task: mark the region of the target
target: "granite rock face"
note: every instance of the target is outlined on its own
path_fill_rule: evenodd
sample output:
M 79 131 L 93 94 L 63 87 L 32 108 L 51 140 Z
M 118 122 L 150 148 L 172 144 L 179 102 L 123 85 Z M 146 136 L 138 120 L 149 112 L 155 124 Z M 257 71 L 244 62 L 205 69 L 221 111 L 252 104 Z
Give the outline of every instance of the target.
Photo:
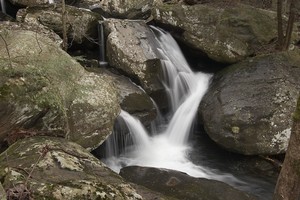
M 178 3 L 176 4 L 168 4 L 158 3 L 153 7 L 152 12 L 154 21 L 172 31 L 174 31 L 176 37 L 188 46 L 194 49 L 196 49 L 206 54 L 209 58 L 218 62 L 227 63 L 235 63 L 244 59 L 253 54 L 264 45 L 269 44 L 273 39 L 277 37 L 277 29 L 276 14 L 273 12 L 255 8 L 250 6 L 239 4 L 227 7 L 217 7 L 210 4 L 206 4 L 186 5 Z
M 139 21 L 121 20 L 112 19 L 104 21 L 105 30 L 107 37 L 107 52 L 109 65 L 119 70 L 124 74 L 132 79 L 136 83 L 142 87 L 158 104 L 166 106 L 166 97 L 163 86 L 160 79 L 162 71 L 161 57 L 157 49 L 158 48 L 154 34 L 144 21 Z

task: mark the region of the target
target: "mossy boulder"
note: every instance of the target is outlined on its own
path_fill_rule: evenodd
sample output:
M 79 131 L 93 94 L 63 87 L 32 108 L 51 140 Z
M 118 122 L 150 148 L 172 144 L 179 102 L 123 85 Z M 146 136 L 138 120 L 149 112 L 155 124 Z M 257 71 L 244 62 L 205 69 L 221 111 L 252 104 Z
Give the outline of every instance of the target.
M 152 190 L 157 191 L 163 194 L 172 198 L 180 200 L 184 199 L 193 200 L 256 200 L 257 198 L 251 195 L 233 188 L 233 187 L 219 181 L 214 180 L 210 180 L 203 178 L 198 178 L 192 177 L 184 173 L 178 171 L 166 169 L 162 169 L 147 167 L 132 166 L 128 166 L 121 169 L 120 174 L 123 178 L 129 181 L 137 184 L 142 185 Z
M 292 113 L 294 112 L 300 89 L 300 55 L 299 51 L 289 51 L 250 58 L 237 64 L 231 66 L 216 74 L 208 91 L 201 102 L 200 111 L 206 132 L 216 143 L 229 150 L 235 152 L 248 155 L 265 154 L 269 155 L 284 153 L 287 148 L 292 126 Z
M 76 143 L 70 142 L 62 138 L 46 137 L 37 136 L 20 140 L 11 146 L 4 152 L 0 156 L 0 179 L 9 197 L 20 195 L 19 189 L 29 193 L 26 196 L 35 199 L 117 199 L 122 200 L 126 199 L 137 200 L 143 198 L 137 192 L 118 175 L 108 168 L 86 150 Z
M 151 10 L 153 2 L 153 0 L 113 0 L 115 1 L 107 0 L 98 1 L 96 0 L 82 0 L 80 4 L 82 6 L 86 7 L 107 17 L 126 19 L 147 19 L 151 14 Z
M 104 21 L 105 30 L 107 37 L 107 53 L 109 65 L 119 70 L 124 74 L 132 79 L 136 83 L 139 85 L 160 105 L 166 104 L 165 92 L 160 79 L 160 75 L 162 71 L 162 66 L 159 53 L 157 49 L 156 40 L 154 34 L 144 21 L 135 21 L 111 19 Z
M 225 8 L 214 6 L 210 4 L 197 4 L 192 6 L 181 4 L 156 4 L 152 10 L 152 14 L 156 22 L 162 26 L 174 31 L 176 37 L 187 45 L 204 53 L 210 58 L 218 62 L 227 63 L 235 63 L 242 60 L 248 56 L 255 54 L 256 51 L 272 41 L 277 35 L 277 29 L 276 14 L 270 11 L 255 8 L 250 6 L 239 4 Z
M 10 144 L 19 139 L 24 137 L 36 135 L 47 135 L 64 137 L 78 143 L 84 147 L 92 150 L 102 143 L 111 132 L 113 125 L 115 119 L 119 113 L 120 109 L 116 90 L 110 78 L 85 71 L 84 68 L 58 46 L 59 45 L 45 35 L 34 31 L 19 29 L 15 28 L 3 27 L 0 28 L 0 33 L 3 40 L 0 40 L 0 45 L 4 47 L 0 49 L 0 121 L 1 125 L 0 130 L 0 146 L 5 141 Z
M 93 40 L 96 40 L 97 36 L 97 24 L 99 19 L 100 21 L 101 16 L 88 10 L 76 8 L 76 7 L 66 5 L 66 26 L 67 34 L 70 44 L 85 45 L 88 47 L 92 47 L 94 45 Z M 19 10 L 17 14 L 17 18 L 20 22 L 24 22 L 30 24 L 34 24 L 41 25 L 45 26 L 54 31 L 61 36 L 63 32 L 62 17 L 62 8 L 61 4 L 52 4 L 50 5 L 43 5 L 27 7 L 28 8 Z

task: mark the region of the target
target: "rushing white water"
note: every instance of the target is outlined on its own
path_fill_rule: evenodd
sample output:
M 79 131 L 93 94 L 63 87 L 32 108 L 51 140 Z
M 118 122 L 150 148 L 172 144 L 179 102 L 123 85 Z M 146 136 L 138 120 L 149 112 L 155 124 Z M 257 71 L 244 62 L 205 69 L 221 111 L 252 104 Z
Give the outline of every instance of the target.
M 161 55 L 164 66 L 164 85 L 169 96 L 171 114 L 172 118 L 166 124 L 158 123 L 154 124 L 152 130 L 161 130 L 157 132 L 148 133 L 139 120 L 130 115 L 123 110 L 120 115 L 126 124 L 129 130 L 133 140 L 133 145 L 126 147 L 124 152 L 119 155 L 112 155 L 103 161 L 114 170 L 118 172 L 123 166 L 136 165 L 172 169 L 185 172 L 190 175 L 196 177 L 202 177 L 232 182 L 242 183 L 231 175 L 218 173 L 214 170 L 193 164 L 189 159 L 188 155 L 190 148 L 187 142 L 192 127 L 193 121 L 197 113 L 198 106 L 209 85 L 211 75 L 199 72 L 193 72 L 190 68 L 175 40 L 167 33 L 159 29 L 152 27 L 157 36 L 157 41 L 160 46 L 159 51 Z M 118 139 L 112 140 L 116 144 Z

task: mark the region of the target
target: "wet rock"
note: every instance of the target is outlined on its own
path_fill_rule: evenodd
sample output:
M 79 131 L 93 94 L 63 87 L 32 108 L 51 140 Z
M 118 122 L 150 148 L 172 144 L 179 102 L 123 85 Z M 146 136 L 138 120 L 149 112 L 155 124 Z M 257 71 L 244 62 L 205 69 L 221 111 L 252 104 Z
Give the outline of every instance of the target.
M 277 37 L 277 29 L 276 14 L 270 11 L 255 8 L 250 6 L 239 4 L 225 8 L 221 7 L 212 6 L 209 4 L 197 4 L 192 6 L 181 4 L 156 4 L 152 10 L 153 19 L 162 26 L 174 31 L 176 37 L 184 43 L 192 48 L 204 53 L 210 58 L 218 62 L 227 63 L 235 63 L 242 60 L 248 56 L 255 54 L 256 51 L 264 45 L 269 44 L 271 40 Z
M 97 38 L 97 24 L 101 17 L 100 15 L 84 9 L 81 9 L 71 6 L 66 5 L 66 10 L 67 15 L 66 20 L 66 26 L 67 34 L 69 41 L 75 44 L 80 45 L 82 44 L 88 47 L 95 45 L 92 41 Z M 61 4 L 55 4 L 51 5 L 44 5 L 28 7 L 26 9 L 22 9 L 18 11 L 17 17 L 21 22 L 25 22 L 29 24 L 43 25 L 54 31 L 58 34 L 62 36 L 63 31 L 62 20 L 61 21 L 62 13 L 62 9 Z
M 153 0 L 125 0 L 127 1 L 119 0 L 113 0 L 115 1 L 107 0 L 98 1 L 96 0 L 81 0 L 80 6 L 88 8 L 103 15 L 107 17 L 126 19 L 147 19 L 150 15 L 153 2 Z
M 3 21 L 15 21 L 13 17 L 12 19 L 12 17 L 1 12 L 0 13 L 0 22 Z
M 300 74 L 300 55 L 299 51 L 290 52 L 276 53 L 268 55 L 255 57 L 231 66 L 218 73 L 214 78 L 212 84 L 207 93 L 204 97 L 200 107 L 200 111 L 206 132 L 216 143 L 229 150 L 235 152 L 248 155 L 265 154 L 277 154 L 284 153 L 287 147 L 291 131 L 292 123 L 292 117 L 291 115 L 294 111 L 299 93 L 300 84 L 299 80 Z
M 166 96 L 159 77 L 162 69 L 160 57 L 157 48 L 155 38 L 153 33 L 144 21 L 137 21 L 121 20 L 111 19 L 104 22 L 106 33 L 108 35 L 107 40 L 107 52 L 109 64 L 115 68 L 121 71 L 137 83 L 158 103 L 160 107 L 166 107 Z
M 47 135 L 64 137 L 76 142 L 88 149 L 93 149 L 100 145 L 107 137 L 111 133 L 115 119 L 118 115 L 120 110 L 116 89 L 113 84 L 110 78 L 85 71 L 84 68 L 59 47 L 58 44 L 44 34 L 38 32 L 16 28 L 9 29 L 5 26 L 1 26 L 0 33 L 3 38 L 0 42 L 1 46 L 6 47 L 0 49 L 0 141 L 0 145 L 3 146 L 5 141 L 10 144 L 21 138 L 37 135 Z
M 126 199 L 137 200 L 142 198 L 137 192 L 118 175 L 108 168 L 86 150 L 77 144 L 73 143 L 61 138 L 47 137 L 38 137 L 27 138 L 19 141 L 14 144 L 5 152 L 0 155 L 0 179 L 3 183 L 4 188 L 8 191 L 9 197 L 20 195 L 20 190 L 24 191 L 23 195 L 27 195 L 26 197 L 34 199 L 117 199 L 121 200 Z
M 93 69 L 91 70 L 97 73 L 103 74 L 112 78 L 115 85 L 118 91 L 119 101 L 121 108 L 132 115 L 133 115 L 139 118 L 144 125 L 149 125 L 156 117 L 156 109 L 154 103 L 151 99 L 145 92 L 142 88 L 138 86 L 134 83 L 128 78 L 127 77 L 115 74 L 107 70 L 101 69 Z
M 184 173 L 177 171 L 164 169 L 160 169 L 147 167 L 129 166 L 121 169 L 120 174 L 122 177 L 129 181 L 137 184 L 142 185 L 152 190 L 157 191 L 167 196 L 182 200 L 182 199 L 191 200 L 253 200 L 257 199 L 257 198 L 246 193 L 238 190 L 224 183 L 218 181 L 201 178 L 197 178 L 191 177 Z
M 117 76 L 119 77 L 115 77 L 115 82 L 116 86 L 118 89 L 121 100 L 120 105 L 122 109 L 135 116 L 139 118 L 143 124 L 148 125 L 155 119 L 156 115 L 156 110 L 153 102 L 149 96 L 145 93 L 145 91 L 138 86 L 136 85 L 127 78 L 122 76 Z
M 49 3 L 49 0 L 8 0 L 15 5 L 20 6 L 26 7 L 29 6 L 40 5 Z

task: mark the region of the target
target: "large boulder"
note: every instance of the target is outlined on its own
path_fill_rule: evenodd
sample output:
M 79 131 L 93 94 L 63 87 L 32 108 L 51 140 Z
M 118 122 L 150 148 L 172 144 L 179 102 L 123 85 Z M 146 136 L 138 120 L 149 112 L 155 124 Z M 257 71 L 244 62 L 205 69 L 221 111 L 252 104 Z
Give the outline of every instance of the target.
M 81 0 L 79 4 L 80 7 L 84 7 L 86 8 L 93 9 L 93 11 L 97 12 L 104 16 L 109 17 L 125 19 L 146 19 L 151 15 L 151 11 L 153 2 L 153 0 L 113 0 L 103 0 L 99 2 L 99 0 Z
M 247 155 L 264 154 L 280 154 L 286 151 L 291 131 L 292 123 L 292 114 L 295 108 L 300 89 L 300 51 L 290 52 L 277 53 L 251 58 L 227 68 L 215 75 L 210 88 L 201 103 L 200 110 L 206 132 L 214 141 L 223 147 L 231 151 Z
M 129 166 L 121 169 L 120 174 L 123 178 L 129 181 L 137 184 L 142 185 L 152 190 L 157 191 L 167 196 L 180 200 L 184 199 L 193 200 L 254 200 L 258 198 L 238 190 L 226 184 L 219 181 L 205 179 L 203 178 L 195 178 L 181 172 L 173 170 L 161 169 L 153 168 L 149 167 Z
M 130 185 L 123 181 L 123 179 L 108 168 L 85 149 L 75 143 L 69 142 L 63 138 L 45 137 L 37 136 L 20 140 L 11 146 L 4 152 L 0 156 L 0 179 L 6 191 L 9 199 L 55 199 L 59 200 L 63 199 L 67 200 L 76 199 L 114 199 L 123 200 L 128 199 L 133 200 L 143 199 Z M 22 194 L 24 198 L 20 198 Z
M 97 37 L 97 26 L 98 22 L 101 18 L 101 16 L 95 13 L 85 9 L 81 9 L 71 6 L 66 5 L 66 25 L 67 35 L 70 43 L 79 44 L 79 45 L 83 44 L 89 47 L 93 45 Z M 28 7 L 24 9 L 19 10 L 17 14 L 17 18 L 20 22 L 24 22 L 30 24 L 43 25 L 54 31 L 58 34 L 62 36 L 63 31 L 62 18 L 62 8 L 61 4 L 54 4 L 50 5 L 44 5 Z
M 84 147 L 89 149 L 93 149 L 100 145 L 107 137 L 111 133 L 114 122 L 120 110 L 116 89 L 109 77 L 99 75 L 85 71 L 83 67 L 59 47 L 57 43 L 49 38 L 45 34 L 34 31 L 19 29 L 15 26 L 1 26 L 0 31 L 1 37 L 0 46 L 5 47 L 0 49 L 0 143 L 1 147 L 4 141 L 10 144 L 19 139 L 24 137 L 36 135 L 47 135 L 65 137 L 80 144 Z
M 174 31 L 176 37 L 187 45 L 204 53 L 210 58 L 218 62 L 227 63 L 235 63 L 254 53 L 264 45 L 270 43 L 277 35 L 277 29 L 276 14 L 268 11 L 241 4 L 237 4 L 233 6 L 223 8 L 209 4 L 197 4 L 192 6 L 181 4 L 156 4 L 152 10 L 152 14 L 156 22 L 161 25 Z
M 148 94 L 160 105 L 165 104 L 166 100 L 164 90 L 159 77 L 161 73 L 162 67 L 160 56 L 158 52 L 154 34 L 144 21 L 137 21 L 123 20 L 111 19 L 104 21 L 104 24 L 107 37 L 107 49 L 108 61 L 111 66 L 123 72 L 142 87 L 146 92 Z

